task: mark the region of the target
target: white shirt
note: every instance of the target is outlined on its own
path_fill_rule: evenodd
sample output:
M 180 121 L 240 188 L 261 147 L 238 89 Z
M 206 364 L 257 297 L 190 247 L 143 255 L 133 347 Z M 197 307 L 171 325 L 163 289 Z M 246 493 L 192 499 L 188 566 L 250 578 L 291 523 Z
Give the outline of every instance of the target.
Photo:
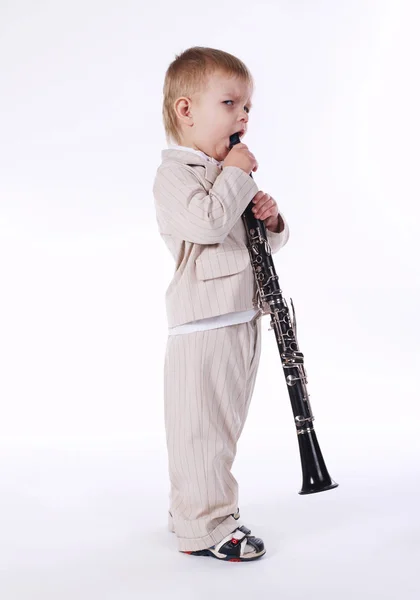
M 218 328 L 251 321 L 260 311 L 260 309 L 251 309 L 251 310 L 235 312 L 220 315 L 183 324 L 172 328 L 168 328 L 168 335 L 176 335 Z M 169 144 L 168 148 L 193 152 L 204 158 L 206 160 L 220 167 L 223 165 L 223 161 L 218 161 L 199 150 L 179 145 Z

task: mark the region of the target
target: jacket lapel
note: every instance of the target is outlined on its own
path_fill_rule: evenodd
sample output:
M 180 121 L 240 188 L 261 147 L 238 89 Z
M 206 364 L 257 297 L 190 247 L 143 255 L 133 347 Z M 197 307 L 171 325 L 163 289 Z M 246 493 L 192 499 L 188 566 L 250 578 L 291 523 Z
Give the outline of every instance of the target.
M 175 161 L 179 163 L 190 165 L 200 165 L 205 167 L 204 177 L 208 182 L 213 183 L 221 172 L 221 170 L 217 165 L 210 162 L 193 152 L 168 148 L 163 150 L 162 151 L 162 162 L 169 161 Z

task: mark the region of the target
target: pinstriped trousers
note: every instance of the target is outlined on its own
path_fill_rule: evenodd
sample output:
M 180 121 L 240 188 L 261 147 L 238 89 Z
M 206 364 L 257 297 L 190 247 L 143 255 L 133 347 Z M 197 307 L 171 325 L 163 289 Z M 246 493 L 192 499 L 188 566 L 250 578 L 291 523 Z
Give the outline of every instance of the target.
M 179 551 L 200 550 L 216 544 L 242 524 L 232 516 L 238 509 L 238 484 L 231 471 L 237 448 L 237 443 L 244 427 L 254 388 L 261 350 L 261 314 L 249 322 L 208 330 L 169 336 L 166 349 L 164 371 L 164 409 L 170 485 L 170 511 Z

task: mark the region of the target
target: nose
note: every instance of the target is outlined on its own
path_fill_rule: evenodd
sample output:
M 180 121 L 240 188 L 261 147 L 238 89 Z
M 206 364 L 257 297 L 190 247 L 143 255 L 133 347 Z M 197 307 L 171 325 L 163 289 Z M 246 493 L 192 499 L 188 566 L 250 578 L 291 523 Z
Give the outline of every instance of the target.
M 241 127 L 246 127 L 246 126 L 248 122 L 249 118 L 248 114 L 244 111 L 243 111 L 240 117 L 240 121 L 239 122 Z

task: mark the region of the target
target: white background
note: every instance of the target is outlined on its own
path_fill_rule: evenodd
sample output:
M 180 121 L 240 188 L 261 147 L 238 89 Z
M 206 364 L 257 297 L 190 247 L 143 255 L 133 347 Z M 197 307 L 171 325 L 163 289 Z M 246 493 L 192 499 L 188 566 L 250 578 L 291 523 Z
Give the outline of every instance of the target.
M 215 2 L 6 1 L 0 2 L 0 451 L 0 593 L 5 600 L 124 600 L 134 598 L 254 598 L 272 595 L 287 599 L 415 599 L 420 593 L 417 570 L 420 555 L 419 478 L 419 226 L 420 90 L 418 72 L 420 6 L 414 0 Z M 291 408 L 273 332 L 264 316 L 262 357 L 253 400 L 233 471 L 239 482 L 241 518 L 267 545 L 266 557 L 246 566 L 181 555 L 166 525 L 169 487 L 163 417 L 163 366 L 166 338 L 165 292 L 174 271 L 173 260 L 157 231 L 151 190 L 165 140 L 161 115 L 163 74 L 175 55 L 194 45 L 217 47 L 237 55 L 249 66 L 257 84 L 246 142 L 261 165 L 255 178 L 260 188 L 274 196 L 292 229 L 288 245 L 274 257 L 282 291 L 296 306 L 298 339 L 305 358 L 317 434 L 328 469 L 340 487 L 325 493 L 300 497 L 301 467 Z

